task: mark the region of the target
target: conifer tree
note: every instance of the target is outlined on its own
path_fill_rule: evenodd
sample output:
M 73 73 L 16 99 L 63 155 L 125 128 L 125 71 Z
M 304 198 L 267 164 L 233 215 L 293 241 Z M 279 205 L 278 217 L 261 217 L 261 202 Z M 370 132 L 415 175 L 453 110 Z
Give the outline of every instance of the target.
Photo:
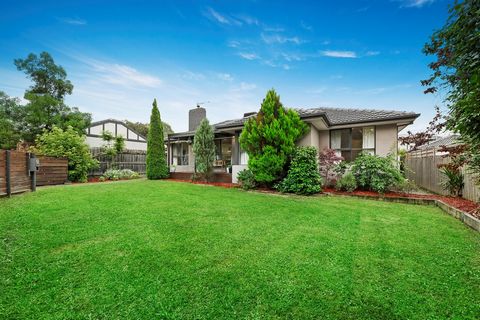
M 308 131 L 308 127 L 300 118 L 296 110 L 284 108 L 280 101 L 280 98 L 273 89 L 268 91 L 266 96 L 256 117 L 252 117 L 246 122 L 240 138 L 241 148 L 247 152 L 249 157 L 248 166 L 254 175 L 256 181 L 270 186 L 275 182 L 284 177 L 288 163 L 295 149 L 295 142 Z
M 208 119 L 203 119 L 197 129 L 194 138 L 193 150 L 195 157 L 195 171 L 200 174 L 208 181 L 211 175 L 213 168 L 213 163 L 215 159 L 215 151 L 214 134 L 213 129 L 210 125 Z
M 147 178 L 151 180 L 167 178 L 169 174 L 168 166 L 166 161 L 163 129 L 159 110 L 158 110 L 156 98 L 154 100 L 150 120 L 150 125 L 147 140 L 147 156 L 146 165 Z

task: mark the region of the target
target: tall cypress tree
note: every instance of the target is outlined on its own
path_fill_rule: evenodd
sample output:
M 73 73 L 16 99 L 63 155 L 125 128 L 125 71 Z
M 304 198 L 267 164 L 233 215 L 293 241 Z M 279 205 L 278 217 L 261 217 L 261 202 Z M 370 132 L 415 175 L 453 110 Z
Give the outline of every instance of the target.
M 201 174 L 208 181 L 211 175 L 213 167 L 213 163 L 215 159 L 215 153 L 214 132 L 207 119 L 203 119 L 197 129 L 194 138 L 193 150 L 195 157 L 195 166 L 196 172 Z
M 147 140 L 147 155 L 146 166 L 147 178 L 151 180 L 157 179 L 168 178 L 169 172 L 165 155 L 165 150 L 163 128 L 159 111 L 157 105 L 156 99 L 154 99 L 150 120 L 150 125 Z

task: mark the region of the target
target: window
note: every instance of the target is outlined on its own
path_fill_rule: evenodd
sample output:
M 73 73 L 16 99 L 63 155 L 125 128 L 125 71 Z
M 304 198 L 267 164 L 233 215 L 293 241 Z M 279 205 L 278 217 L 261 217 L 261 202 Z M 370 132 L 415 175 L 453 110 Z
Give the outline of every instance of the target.
M 361 127 L 359 128 L 351 128 L 347 129 L 331 130 L 330 135 L 330 147 L 336 151 L 338 155 L 343 157 L 347 161 L 353 161 L 361 152 L 366 152 L 373 154 L 375 153 L 375 127 Z
M 189 165 L 188 146 L 189 146 L 187 142 L 180 142 L 182 143 L 177 143 L 172 145 L 173 149 L 172 150 L 172 164 L 175 165 Z

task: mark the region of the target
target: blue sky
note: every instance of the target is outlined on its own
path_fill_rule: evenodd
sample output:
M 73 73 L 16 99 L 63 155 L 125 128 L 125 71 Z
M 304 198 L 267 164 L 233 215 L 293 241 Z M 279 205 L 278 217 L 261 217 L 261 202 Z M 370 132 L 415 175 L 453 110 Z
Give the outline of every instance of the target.
M 157 98 L 163 120 L 171 123 L 175 131 L 186 130 L 188 111 L 198 102 L 206 102 L 207 116 L 213 123 L 242 116 L 244 112 L 257 110 L 268 89 L 275 87 L 286 107 L 316 107 L 321 106 L 389 109 L 421 112 L 422 116 L 411 129 L 421 129 L 431 119 L 435 104 L 441 105 L 442 97 L 424 94 L 419 81 L 427 77 L 429 59 L 420 52 L 430 34 L 444 24 L 451 1 L 443 0 L 267 1 L 15 1 L 5 0 L 0 3 L 0 89 L 12 96 L 22 97 L 30 82 L 13 66 L 13 59 L 26 56 L 30 52 L 48 51 L 66 70 L 75 87 L 72 95 L 67 98 L 67 104 L 92 113 L 95 120 L 114 118 L 148 122 L 152 99 Z

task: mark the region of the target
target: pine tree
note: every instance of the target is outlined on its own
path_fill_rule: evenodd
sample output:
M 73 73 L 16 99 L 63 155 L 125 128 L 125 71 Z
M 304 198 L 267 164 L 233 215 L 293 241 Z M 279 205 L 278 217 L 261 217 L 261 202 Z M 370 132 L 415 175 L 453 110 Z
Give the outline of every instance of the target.
M 271 185 L 285 176 L 286 168 L 295 148 L 296 141 L 307 132 L 308 128 L 306 124 L 302 121 L 295 110 L 284 108 L 280 101 L 280 98 L 273 89 L 268 91 L 266 96 L 256 117 L 251 118 L 246 122 L 240 138 L 241 147 L 248 153 L 249 157 L 248 166 L 254 175 L 256 181 L 264 184 Z
M 163 129 L 159 110 L 158 110 L 156 98 L 154 100 L 150 120 L 150 125 L 147 140 L 147 156 L 146 165 L 147 178 L 151 180 L 167 178 L 169 174 L 169 170 L 166 162 Z
M 213 167 L 213 163 L 215 158 L 215 153 L 214 132 L 207 119 L 203 119 L 200 124 L 196 131 L 194 139 L 193 150 L 195 157 L 195 169 L 197 173 L 199 173 L 208 181 L 211 175 Z

